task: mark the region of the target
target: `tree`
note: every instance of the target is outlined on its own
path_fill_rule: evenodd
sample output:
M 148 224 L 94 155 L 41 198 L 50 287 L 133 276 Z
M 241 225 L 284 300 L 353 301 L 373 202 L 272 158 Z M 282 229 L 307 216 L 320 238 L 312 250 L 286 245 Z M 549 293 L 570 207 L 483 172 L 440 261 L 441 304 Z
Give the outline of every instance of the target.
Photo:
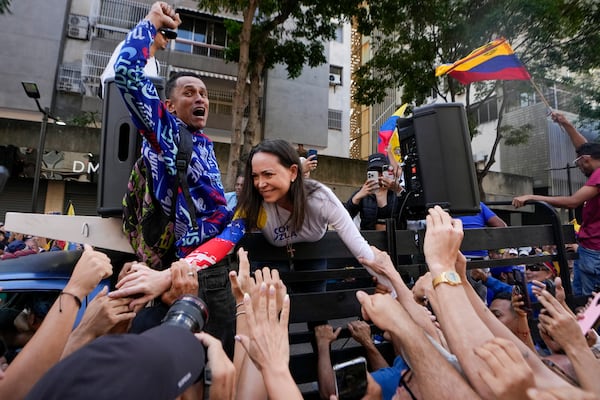
M 9 9 L 11 0 L 0 0 L 0 14 L 11 13 L 10 8 Z
M 597 26 L 599 10 L 583 2 L 566 0 L 408 0 L 402 1 L 382 0 L 370 5 L 368 15 L 357 20 L 358 31 L 372 37 L 376 51 L 372 59 L 360 68 L 355 75 L 355 101 L 364 105 L 372 105 L 381 102 L 388 88 L 402 88 L 402 101 L 417 105 L 422 104 L 433 91 L 447 101 L 454 101 L 458 93 L 467 95 L 467 110 L 470 115 L 486 99 L 495 94 L 501 98 L 496 136 L 490 155 L 483 170 L 477 172 L 480 183 L 495 161 L 495 153 L 501 139 L 508 139 L 507 143 L 517 144 L 526 140 L 528 127 L 518 128 L 502 125 L 502 118 L 510 92 L 523 83 L 516 82 L 483 82 L 464 86 L 449 77 L 438 79 L 434 77 L 435 67 L 444 62 L 453 62 L 465 56 L 471 51 L 498 37 L 506 37 L 536 81 L 541 82 L 565 65 L 573 71 L 581 71 L 600 64 L 600 58 L 593 49 L 600 43 Z M 477 93 L 476 104 L 470 104 L 471 91 Z M 472 136 L 478 132 L 472 129 Z
M 325 62 L 324 49 L 324 42 L 333 39 L 338 24 L 356 14 L 365 13 L 359 0 L 207 0 L 198 2 L 199 8 L 213 12 L 219 11 L 242 14 L 243 22 L 228 21 L 226 25 L 230 42 L 227 51 L 227 59 L 238 62 L 238 72 L 234 95 L 231 141 L 225 187 L 232 188 L 236 177 L 251 146 L 255 144 L 257 131 L 259 124 L 259 102 L 264 72 L 280 63 L 286 65 L 289 78 L 299 77 L 304 65 L 315 67 Z M 244 128 L 243 125 L 246 106 L 249 111 L 248 122 Z

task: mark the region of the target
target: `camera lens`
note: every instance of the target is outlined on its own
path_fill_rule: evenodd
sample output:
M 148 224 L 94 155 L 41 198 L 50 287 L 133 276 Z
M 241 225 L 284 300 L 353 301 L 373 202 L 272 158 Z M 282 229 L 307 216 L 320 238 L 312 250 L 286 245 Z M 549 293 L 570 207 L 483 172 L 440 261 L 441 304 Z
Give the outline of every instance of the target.
M 190 295 L 183 295 L 176 300 L 169 309 L 161 324 L 168 325 L 178 326 L 188 330 L 193 333 L 197 333 L 203 330 L 209 315 L 207 306 L 201 299 L 196 296 Z

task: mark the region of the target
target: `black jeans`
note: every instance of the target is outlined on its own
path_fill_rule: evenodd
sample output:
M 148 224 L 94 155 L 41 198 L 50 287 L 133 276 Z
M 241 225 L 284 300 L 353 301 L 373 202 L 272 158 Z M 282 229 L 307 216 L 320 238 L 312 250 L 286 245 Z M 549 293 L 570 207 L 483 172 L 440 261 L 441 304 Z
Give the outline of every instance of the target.
M 232 360 L 234 347 L 235 325 L 235 301 L 231 289 L 231 285 L 228 277 L 229 271 L 233 268 L 227 257 L 225 259 L 210 267 L 202 270 L 198 272 L 199 286 L 198 296 L 207 304 L 209 312 L 208 322 L 205 326 L 204 331 L 221 340 L 224 350 Z
M 235 328 L 235 300 L 231 291 L 231 285 L 227 274 L 232 269 L 228 257 L 220 262 L 206 269 L 199 271 L 198 275 L 199 285 L 198 296 L 206 303 L 209 313 L 208 321 L 204 324 L 204 331 L 221 340 L 224 349 L 228 356 L 233 359 Z M 132 333 L 140 333 L 160 324 L 169 308 L 159 300 L 151 307 L 143 308 L 134 319 L 130 331 Z

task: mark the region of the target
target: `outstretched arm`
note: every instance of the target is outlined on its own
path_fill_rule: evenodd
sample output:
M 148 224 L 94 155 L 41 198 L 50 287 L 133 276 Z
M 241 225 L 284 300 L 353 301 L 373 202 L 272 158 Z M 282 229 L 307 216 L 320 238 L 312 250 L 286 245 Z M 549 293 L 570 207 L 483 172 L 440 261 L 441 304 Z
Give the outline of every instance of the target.
M 434 346 L 400 303 L 396 301 L 389 295 L 376 294 L 370 296 L 360 290 L 356 295 L 362 307 L 363 317 L 374 322 L 380 328 L 390 333 L 393 339 L 399 343 L 403 353 L 414 374 L 422 399 L 480 399 L 465 380 L 450 363 Z
M 319 392 L 322 399 L 327 399 L 333 394 L 335 394 L 335 379 L 331 359 L 330 351 L 331 343 L 336 340 L 341 330 L 340 326 L 334 331 L 331 325 L 326 324 L 324 325 L 315 326 L 315 336 L 317 345 L 318 357 L 318 382 Z
M 536 292 L 538 299 L 546 311 L 539 315 L 540 328 L 556 341 L 564 350 L 572 364 L 582 388 L 593 392 L 600 397 L 600 382 L 598 379 L 598 371 L 600 371 L 600 362 L 589 348 L 585 337 L 582 333 L 575 317 L 568 311 L 546 290 Z
M 480 379 L 479 372 L 487 367 L 483 361 L 475 354 L 474 349 L 494 338 L 492 334 L 477 316 L 463 288 L 466 284 L 466 278 L 463 284 L 456 285 L 441 283 L 434 287 L 436 302 L 432 303 L 436 315 L 452 353 L 456 355 L 467 377 L 478 394 L 485 398 L 494 398 L 493 394 L 487 384 Z M 442 210 L 440 206 L 436 206 L 428 211 L 427 226 L 424 244 L 424 254 L 435 286 L 436 278 L 446 273 L 456 272 L 455 263 L 460 255 L 459 250 L 463 237 L 462 221 L 456 219 L 452 219 L 449 214 Z
M 252 300 L 248 294 L 244 295 L 244 305 L 247 319 L 249 335 L 237 335 L 235 340 L 240 340 L 249 356 L 256 365 L 262 374 L 269 398 L 302 399 L 302 395 L 293 379 L 288 365 L 289 359 L 288 324 L 290 307 L 289 296 L 285 296 L 280 316 L 278 317 L 277 309 L 276 290 L 274 285 L 267 286 L 263 281 L 260 288 L 259 301 L 256 307 L 252 305 Z
M 593 186 L 583 186 L 571 196 L 556 196 L 526 195 L 515 197 L 512 202 L 513 206 L 517 208 L 524 206 L 527 201 L 543 201 L 555 207 L 564 208 L 575 208 L 598 195 L 598 188 Z
M 541 361 L 535 352 L 534 352 L 524 343 L 520 340 L 495 316 L 481 300 L 473 288 L 466 281 L 466 261 L 456 264 L 457 271 L 463 280 L 463 287 L 470 301 L 472 309 L 474 309 L 479 319 L 485 324 L 495 337 L 500 337 L 514 342 L 534 373 L 537 387 L 548 387 L 568 385 L 565 381 L 560 378 L 546 367 Z
M 70 279 L 63 291 L 53 305 L 36 333 L 11 364 L 6 371 L 4 379 L 0 380 L 0 398 L 7 399 L 22 399 L 39 379 L 59 360 L 71 331 L 81 304 L 76 299 L 82 300 L 97 286 L 99 282 L 112 274 L 112 266 L 107 255 L 96 251 L 86 244 L 84 252 L 77 263 Z
M 551 115 L 553 121 L 560 125 L 565 131 L 568 135 L 575 148 L 579 148 L 582 144 L 587 143 L 587 139 L 579 132 L 577 130 L 571 122 L 562 114 L 558 112 L 553 112 Z

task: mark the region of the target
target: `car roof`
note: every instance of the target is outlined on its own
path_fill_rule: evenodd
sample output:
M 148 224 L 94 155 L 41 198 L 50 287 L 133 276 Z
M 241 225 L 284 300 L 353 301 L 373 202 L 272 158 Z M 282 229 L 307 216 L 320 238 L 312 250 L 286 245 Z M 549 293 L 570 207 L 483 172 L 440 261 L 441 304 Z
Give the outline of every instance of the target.
M 82 252 L 80 249 L 76 251 L 60 251 L 46 252 L 9 259 L 0 261 L 0 287 L 4 290 L 17 290 L 21 289 L 32 290 L 41 290 L 62 289 L 68 281 L 77 262 L 81 256 Z

